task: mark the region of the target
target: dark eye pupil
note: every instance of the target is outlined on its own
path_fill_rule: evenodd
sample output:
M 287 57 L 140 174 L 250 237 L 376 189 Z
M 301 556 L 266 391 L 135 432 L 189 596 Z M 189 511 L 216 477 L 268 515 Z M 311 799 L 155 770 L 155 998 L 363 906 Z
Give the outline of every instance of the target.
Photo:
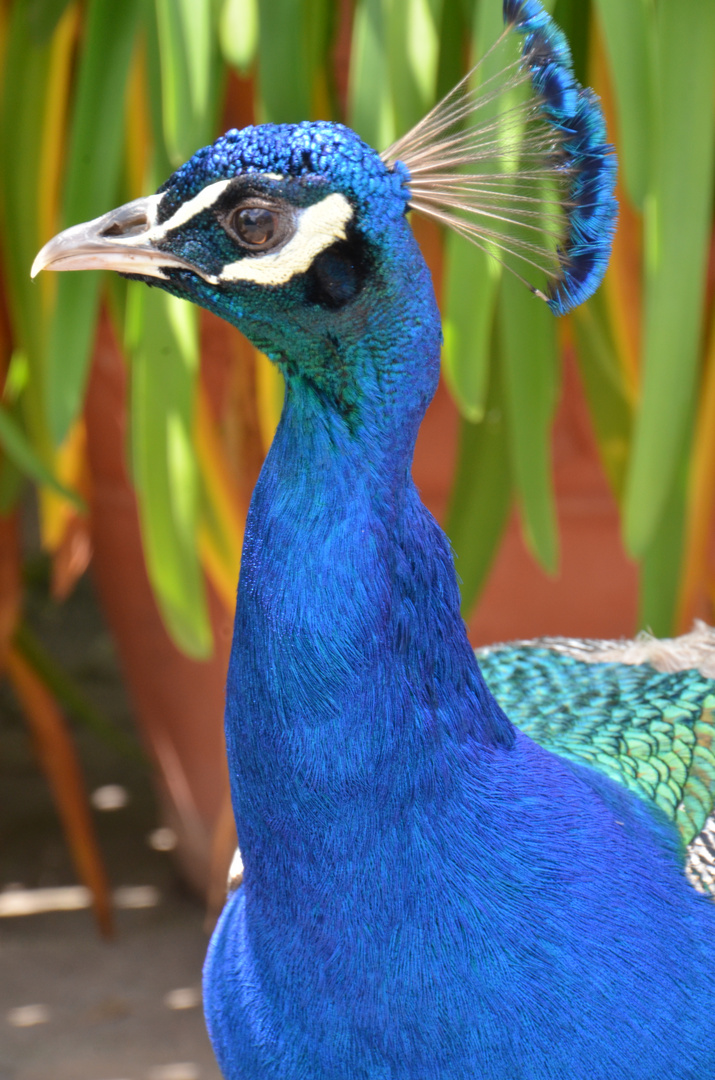
M 260 246 L 265 244 L 273 237 L 275 230 L 275 218 L 273 213 L 268 209 L 257 207 L 248 207 L 240 210 L 234 215 L 233 226 L 240 239 L 253 246 Z

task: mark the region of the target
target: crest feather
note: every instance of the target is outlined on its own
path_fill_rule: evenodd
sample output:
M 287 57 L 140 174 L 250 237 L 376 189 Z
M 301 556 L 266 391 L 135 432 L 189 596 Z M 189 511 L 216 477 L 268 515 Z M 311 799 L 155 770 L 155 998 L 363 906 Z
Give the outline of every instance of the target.
M 568 41 L 536 0 L 504 0 L 505 30 L 479 63 L 410 131 L 380 155 L 391 168 L 399 160 L 409 172 L 410 207 L 465 236 L 512 271 L 557 314 L 562 314 L 586 300 L 600 284 L 608 263 L 617 214 L 615 197 L 616 159 L 612 146 L 606 142 L 605 122 L 597 96 L 575 80 Z

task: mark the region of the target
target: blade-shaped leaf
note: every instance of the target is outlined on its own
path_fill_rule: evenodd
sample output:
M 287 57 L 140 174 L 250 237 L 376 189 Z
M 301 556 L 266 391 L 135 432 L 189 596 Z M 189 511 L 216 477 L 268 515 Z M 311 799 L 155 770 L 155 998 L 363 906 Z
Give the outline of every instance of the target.
M 686 501 L 686 470 L 687 458 L 684 451 L 679 462 L 676 482 L 671 488 L 660 524 L 650 545 L 641 560 L 638 619 L 640 628 L 649 630 L 656 636 L 662 637 L 671 635 L 675 630 L 679 584 L 684 550 Z
M 697 421 L 693 439 L 693 450 L 688 483 L 686 529 L 684 545 L 684 564 L 678 608 L 678 630 L 686 633 L 690 628 L 695 610 L 698 593 L 707 577 L 708 549 L 715 507 L 715 317 L 711 317 L 710 338 L 705 360 L 703 385 L 698 406 Z
M 259 15 L 258 10 L 258 0 L 224 0 L 220 20 L 220 44 L 224 59 L 242 73 L 246 74 L 252 65 L 257 52 Z
M 380 151 L 393 142 L 397 135 L 395 108 L 392 97 L 389 63 L 387 16 L 385 0 L 359 0 L 355 10 L 350 63 L 350 74 L 348 104 L 348 122 L 364 140 Z
M 319 73 L 323 67 L 328 49 L 333 6 L 322 0 L 259 0 L 259 33 L 258 49 L 261 119 L 270 122 L 298 122 L 308 119 L 313 114 L 314 92 Z
M 447 384 L 462 415 L 472 422 L 479 422 L 484 414 L 488 384 L 491 335 L 497 291 L 501 270 L 500 265 L 483 251 L 450 230 L 445 239 L 445 273 L 443 329 L 444 333 L 443 370 Z
M 42 130 L 46 104 L 45 98 L 51 52 L 49 44 L 38 46 L 30 38 L 23 5 L 15 4 L 12 9 L 5 48 L 0 150 L 4 165 L 0 177 L 0 211 L 2 219 L 4 271 L 16 344 L 23 350 L 32 368 L 32 378 L 28 383 L 26 394 L 33 415 L 30 422 L 35 433 L 42 429 L 42 375 L 38 361 L 43 352 L 43 325 L 40 289 L 30 281 L 29 270 L 40 243 L 38 216 L 38 183 L 41 172 Z
M 197 553 L 199 501 L 198 469 L 191 440 L 198 359 L 196 310 L 184 302 L 141 284 L 131 284 L 128 297 L 128 341 L 132 365 L 131 431 L 133 476 L 138 500 L 147 570 L 167 628 L 179 647 L 189 655 L 198 658 L 209 656 L 212 643 L 202 572 Z
M 710 233 L 715 156 L 715 6 L 692 0 L 663 0 L 657 9 L 659 91 L 657 152 L 653 186 L 646 208 L 646 280 L 644 358 L 641 407 L 636 419 L 633 454 L 626 492 L 624 533 L 628 547 L 635 556 L 647 552 L 661 524 L 673 485 L 693 404 L 703 312 L 707 244 Z
M 402 134 L 418 122 L 434 103 L 436 90 L 439 56 L 439 29 L 441 22 L 443 0 L 404 0 L 400 3 L 391 3 L 388 7 L 388 59 L 398 134 Z
M 156 0 L 156 10 L 161 69 L 163 129 L 165 144 L 172 167 L 177 168 L 212 137 L 216 107 L 216 97 L 220 67 L 216 47 L 215 4 L 210 0 Z
M 23 473 L 38 484 L 45 485 L 72 503 L 79 509 L 86 509 L 84 502 L 77 493 L 64 485 L 58 480 L 33 448 L 17 421 L 9 411 L 0 406 L 0 443 L 8 457 Z
M 441 24 L 439 34 L 439 53 L 437 77 L 436 97 L 439 101 L 458 83 L 464 73 L 464 55 L 463 43 L 466 37 L 467 23 L 467 13 L 463 3 L 446 0 L 442 6 Z
M 623 374 L 623 369 L 616 356 L 616 350 L 606 312 L 606 304 L 603 295 L 600 291 L 586 304 L 576 309 L 572 317 L 577 339 L 577 357 L 596 434 L 601 459 L 607 476 L 616 497 L 620 499 L 623 493 L 633 422 L 633 412 Z
M 615 85 L 620 136 L 619 147 L 628 195 L 635 206 L 642 209 L 649 185 L 654 147 L 653 113 L 654 65 L 652 25 L 653 8 L 643 0 L 594 0 L 604 34 L 612 78 Z M 696 32 L 697 23 L 691 24 L 691 33 Z
M 65 226 L 97 216 L 110 208 L 117 189 L 123 140 L 124 94 L 140 0 L 124 0 L 119 4 L 107 4 L 100 0 L 90 0 L 87 11 L 84 40 L 75 99 L 63 205 L 63 222 Z M 50 327 L 47 357 L 47 410 L 50 429 L 56 445 L 61 442 L 80 407 L 84 391 L 98 305 L 100 276 L 93 273 L 59 275 L 55 312 Z
M 554 20 L 567 38 L 571 52 L 574 71 L 577 80 L 584 86 L 589 84 L 588 73 L 588 57 L 589 33 L 591 22 L 591 0 L 556 0 L 552 13 Z
M 502 268 L 499 262 L 461 237 L 450 232 L 445 241 L 444 352 L 444 370 L 446 381 L 462 414 L 473 422 L 483 417 L 487 392 L 490 347 L 497 290 Z M 503 32 L 502 4 L 480 3 L 475 8 L 473 28 L 473 60 L 483 57 L 475 77 L 481 83 L 496 77 L 504 61 L 503 54 L 498 50 L 488 55 L 488 50 Z M 500 101 L 496 100 L 481 109 L 480 116 L 486 124 L 490 111 L 497 115 Z
M 512 498 L 506 418 L 504 410 L 500 364 L 496 361 L 490 382 L 488 402 L 483 419 L 476 425 L 462 419 L 460 426 L 458 458 L 446 526 L 455 554 L 457 572 L 461 580 L 462 611 L 466 617 L 480 593 L 486 580 L 507 522 Z
M 556 573 L 558 561 L 558 537 L 551 462 L 551 429 L 558 393 L 558 359 L 556 321 L 545 303 L 532 296 L 519 280 L 505 273 L 501 281 L 499 312 L 500 338 L 504 361 L 504 394 L 508 426 L 512 470 L 526 542 L 533 553 L 547 572 Z
M 46 44 L 55 30 L 58 23 L 69 3 L 69 0 L 25 0 L 24 4 L 16 6 L 24 7 L 27 26 L 31 37 L 35 44 L 40 45 Z
M 199 382 L 196 405 L 195 443 L 201 478 L 201 500 L 199 534 L 199 543 L 203 565 L 227 610 L 232 614 L 235 607 L 244 528 L 247 506 L 242 506 L 226 460 L 226 456 L 216 429 L 205 392 Z
M 450 230 L 445 240 L 445 289 L 443 309 L 444 340 L 443 367 L 446 381 L 462 414 L 470 421 L 477 422 L 483 417 L 486 401 L 494 311 L 501 268 L 500 264 L 483 251 Z M 474 60 L 484 55 L 503 30 L 501 6 L 481 2 L 475 8 L 472 43 Z M 480 64 L 477 77 L 481 82 L 493 78 L 498 71 L 499 57 L 493 54 Z M 486 122 L 489 112 L 498 108 L 496 102 L 484 112 Z

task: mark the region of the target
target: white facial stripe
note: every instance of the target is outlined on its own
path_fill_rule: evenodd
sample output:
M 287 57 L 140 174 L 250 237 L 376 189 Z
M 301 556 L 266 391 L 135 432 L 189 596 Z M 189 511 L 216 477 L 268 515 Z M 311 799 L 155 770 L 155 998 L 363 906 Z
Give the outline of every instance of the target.
M 219 276 L 205 273 L 195 265 L 189 265 L 178 259 L 173 262 L 170 252 L 160 252 L 157 246 L 170 232 L 212 206 L 232 180 L 223 180 L 207 186 L 189 201 L 181 205 L 172 217 L 161 224 L 157 224 L 158 208 L 164 193 L 148 197 L 141 203 L 150 226 L 145 230 L 111 238 L 114 250 L 117 254 L 124 249 L 123 260 L 131 259 L 130 264 L 112 267 L 121 271 L 166 279 L 165 267 L 189 268 L 210 284 L 217 285 L 227 281 L 244 281 L 267 285 L 279 285 L 308 270 L 314 259 L 336 241 L 346 238 L 346 226 L 353 215 L 352 207 L 343 195 L 335 192 L 314 205 L 295 211 L 297 227 L 293 236 L 279 251 L 245 257 L 225 266 Z M 105 252 L 98 257 L 97 266 L 112 268 Z M 278 175 L 270 174 L 272 179 L 283 179 Z M 151 255 L 145 254 L 148 248 L 153 248 Z M 82 268 L 89 267 L 85 257 Z
M 204 210 L 212 206 L 232 181 L 227 179 L 208 185 L 192 198 L 178 207 L 173 216 L 151 230 L 150 240 L 155 243 L 163 238 L 170 231 L 179 227 Z
M 298 226 L 292 238 L 278 251 L 259 256 L 249 256 L 225 266 L 220 275 L 220 281 L 244 281 L 267 285 L 283 285 L 296 275 L 307 271 L 315 258 L 337 240 L 346 239 L 346 226 L 353 215 L 353 209 L 343 194 L 333 193 L 319 202 L 300 211 L 296 215 Z
M 195 215 L 213 206 L 225 189 L 233 182 L 230 178 L 208 185 L 189 201 L 180 205 L 172 217 L 168 219 L 159 226 L 153 226 L 148 238 L 155 243 L 163 239 L 168 232 L 179 227 L 188 221 Z M 262 173 L 260 178 L 280 181 L 285 178 L 280 174 Z M 163 194 L 156 197 L 159 201 L 163 198 Z
M 173 216 L 162 223 L 157 225 L 158 209 L 165 193 L 159 193 L 141 200 L 149 225 L 147 229 L 129 235 L 112 238 L 112 242 L 122 247 L 144 247 L 150 244 L 157 245 L 164 239 L 170 231 L 179 227 L 204 210 L 211 207 L 230 183 L 231 179 L 219 181 L 204 188 L 194 197 L 179 206 Z

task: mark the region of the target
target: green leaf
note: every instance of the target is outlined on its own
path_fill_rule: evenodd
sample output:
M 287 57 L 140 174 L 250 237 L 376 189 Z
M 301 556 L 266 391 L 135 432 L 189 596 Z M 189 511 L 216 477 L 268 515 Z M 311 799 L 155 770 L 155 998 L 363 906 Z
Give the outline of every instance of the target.
M 486 253 L 472 244 L 463 237 L 449 230 L 445 238 L 445 268 L 443 310 L 444 347 L 443 352 L 443 371 L 448 386 L 461 413 L 466 419 L 475 423 L 481 420 L 484 414 L 488 384 L 491 336 L 498 285 L 502 267 Z
M 583 380 L 590 412 L 595 428 L 602 463 L 614 493 L 619 500 L 623 493 L 633 425 L 633 411 L 626 394 L 611 333 L 602 292 L 598 292 L 588 303 L 580 306 L 573 314 L 573 322 L 576 332 L 579 369 Z
M 642 210 L 649 186 L 654 146 L 653 86 L 654 74 L 653 39 L 653 6 L 645 0 L 594 0 L 604 33 L 606 49 L 614 85 L 620 137 L 619 149 L 627 192 L 634 205 Z M 699 20 L 696 14 L 696 22 L 691 24 L 691 33 L 696 33 Z
M 708 240 L 711 229 L 715 150 L 715 5 L 693 0 L 662 0 L 657 9 L 659 90 L 656 164 L 652 188 L 646 203 L 646 279 L 643 376 L 641 406 L 636 419 L 633 453 L 626 491 L 624 533 L 629 551 L 638 557 L 648 550 L 662 521 L 673 486 L 695 394 L 700 341 L 704 317 L 705 280 Z
M 641 560 L 638 621 L 639 627 L 650 630 L 655 636 L 662 637 L 675 633 L 681 568 L 683 556 L 686 513 L 686 496 L 687 456 L 682 453 L 676 483 L 672 486 L 661 521 L 652 542 Z
M 443 308 L 444 341 L 443 366 L 446 381 L 461 413 L 470 421 L 478 422 L 484 414 L 487 392 L 493 320 L 498 284 L 502 269 L 500 262 L 462 237 L 449 230 L 445 239 L 445 282 Z M 488 51 L 503 31 L 501 4 L 480 3 L 475 8 L 472 35 L 473 60 L 482 58 L 474 77 L 478 84 L 496 76 L 504 61 L 504 52 L 499 49 L 487 56 Z M 499 101 L 495 100 L 480 110 L 480 121 L 485 123 L 499 110 Z
M 546 304 L 536 298 L 510 273 L 502 277 L 499 306 L 500 338 L 504 361 L 504 388 L 512 470 L 527 545 L 546 571 L 555 574 L 558 562 L 558 535 L 551 463 L 551 430 L 558 394 L 558 355 L 555 319 Z
M 76 492 L 61 483 L 38 455 L 10 412 L 0 406 L 0 443 L 8 457 L 18 469 L 38 484 L 46 485 L 71 502 L 79 509 L 86 510 L 84 502 Z
M 197 552 L 197 532 L 200 496 L 198 467 L 192 446 L 193 412 L 198 360 L 197 310 L 187 303 L 139 283 L 130 283 L 127 300 L 128 344 L 132 367 L 131 424 L 132 471 L 137 495 L 147 570 L 167 629 L 179 648 L 194 658 L 204 658 L 211 654 L 212 640 L 205 595 L 203 574 Z
M 570 47 L 575 75 L 579 82 L 584 86 L 588 85 L 588 69 L 589 31 L 591 24 L 591 0 L 556 0 L 553 9 L 553 17 L 556 23 L 566 36 Z
M 30 397 L 39 403 L 42 388 L 42 374 L 39 365 L 43 350 L 43 325 L 40 288 L 29 278 L 29 269 L 40 244 L 38 220 L 38 184 L 48 68 L 49 50 L 47 45 L 37 46 L 30 37 L 22 5 L 16 3 L 12 9 L 5 52 L 2 109 L 0 128 L 0 155 L 4 165 L 0 178 L 0 210 L 2 222 L 4 266 L 15 340 L 28 357 L 34 376 L 29 388 Z M 41 413 L 37 407 L 32 428 L 40 427 Z
M 23 491 L 24 475 L 4 453 L 0 458 L 0 515 L 7 515 L 14 509 Z
M 456 568 L 461 581 L 462 611 L 466 618 L 484 586 L 508 520 L 512 498 L 506 418 L 504 408 L 500 364 L 497 358 L 490 382 L 488 401 L 483 420 L 475 425 L 463 419 L 460 424 L 458 458 L 446 526 L 455 554 Z
M 401 135 L 415 125 L 434 104 L 436 90 L 439 58 L 439 30 L 441 22 L 443 0 L 403 0 L 397 3 L 393 1 L 387 4 L 388 58 L 397 131 Z
M 463 45 L 467 31 L 467 22 L 463 5 L 453 0 L 445 0 L 442 6 L 442 15 L 439 36 L 439 53 L 436 96 L 439 101 L 457 84 L 465 73 L 464 66 L 464 50 Z
M 63 222 L 65 226 L 95 217 L 111 208 L 118 184 L 124 133 L 124 93 L 140 0 L 108 4 L 101 0 L 90 0 L 87 11 L 83 50 L 81 55 L 74 107 L 63 204 Z M 50 328 L 47 355 L 47 411 L 50 430 L 56 444 L 61 443 L 78 412 L 83 398 L 98 306 L 100 278 L 96 273 L 61 273 L 58 278 L 57 301 Z
M 16 3 L 16 7 L 22 9 L 30 36 L 34 43 L 40 46 L 47 44 L 55 29 L 70 0 L 24 0 L 24 3 Z
M 260 34 L 258 38 L 258 73 L 260 88 L 261 119 L 270 123 L 296 123 L 310 118 L 313 77 L 311 45 L 307 15 L 314 5 L 308 0 L 258 0 Z
M 394 141 L 398 133 L 391 84 L 388 47 L 388 22 L 385 0 L 359 0 L 355 11 L 350 62 L 350 75 L 348 99 L 348 122 L 366 142 L 379 150 L 384 149 Z
M 163 131 L 168 156 L 173 169 L 181 165 L 200 147 L 210 141 L 213 134 L 219 71 L 214 20 L 214 5 L 211 0 L 155 0 L 161 68 Z
M 219 25 L 219 36 L 222 53 L 225 60 L 244 75 L 248 73 L 256 56 L 258 41 L 258 25 L 259 21 L 258 0 L 224 0 Z

